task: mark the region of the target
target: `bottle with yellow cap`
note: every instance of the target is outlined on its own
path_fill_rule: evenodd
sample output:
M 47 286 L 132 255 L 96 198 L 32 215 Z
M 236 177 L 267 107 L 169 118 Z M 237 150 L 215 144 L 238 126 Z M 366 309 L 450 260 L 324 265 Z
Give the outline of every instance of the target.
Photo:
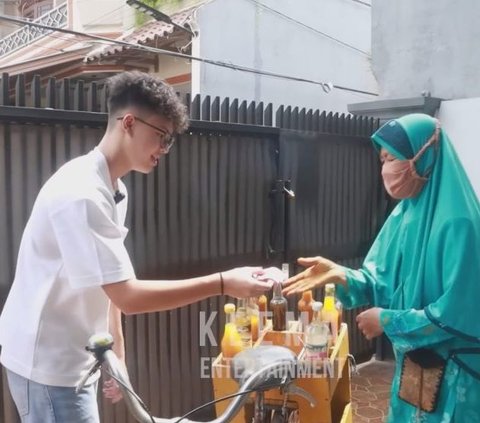
M 221 343 L 221 347 L 223 358 L 229 359 L 235 356 L 239 352 L 243 350 L 242 344 L 242 340 L 236 326 L 235 321 L 235 312 L 236 308 L 234 303 L 227 303 L 224 307 L 224 311 L 226 315 L 226 321 L 225 325 L 224 334 Z
M 331 283 L 325 284 L 325 292 L 324 305 L 321 314 L 322 320 L 328 322 L 330 326 L 332 337 L 333 345 L 336 342 L 338 333 L 339 326 L 339 312 L 335 305 L 335 284 Z

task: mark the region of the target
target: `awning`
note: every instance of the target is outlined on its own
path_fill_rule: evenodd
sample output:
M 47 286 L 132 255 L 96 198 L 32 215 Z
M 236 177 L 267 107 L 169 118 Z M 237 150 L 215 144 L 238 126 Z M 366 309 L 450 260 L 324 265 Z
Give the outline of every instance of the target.
M 139 28 L 134 29 L 124 34 L 116 39 L 125 42 L 142 45 L 155 45 L 158 43 L 164 43 L 165 39 L 170 37 L 174 33 L 179 32 L 188 36 L 188 34 L 177 29 L 172 25 L 167 23 L 156 21 L 152 21 Z M 130 49 L 128 46 L 111 44 L 96 48 L 86 55 L 85 62 L 90 62 L 113 55 L 118 54 Z M 184 26 L 189 23 L 195 8 L 193 8 L 171 16 L 172 21 L 179 25 Z

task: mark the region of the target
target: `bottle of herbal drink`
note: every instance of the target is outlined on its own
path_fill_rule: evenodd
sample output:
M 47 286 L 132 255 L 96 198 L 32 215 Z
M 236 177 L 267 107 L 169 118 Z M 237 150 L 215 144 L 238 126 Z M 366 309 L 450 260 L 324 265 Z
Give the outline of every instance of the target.
M 313 302 L 312 291 L 308 290 L 303 292 L 302 297 L 298 302 L 299 319 L 302 332 L 312 320 L 313 316 L 313 310 L 312 306 L 314 301 Z
M 286 330 L 286 326 L 287 324 L 286 320 L 287 310 L 287 302 L 286 298 L 282 294 L 282 284 L 279 282 L 275 282 L 273 290 L 273 297 L 270 303 L 270 309 L 272 313 L 272 327 L 274 331 L 282 331 Z
M 251 327 L 251 321 L 249 313 L 248 303 L 248 299 L 239 299 L 237 302 L 237 310 L 235 316 L 235 323 L 242 342 L 243 347 L 247 348 L 251 347 L 252 340 Z
M 335 284 L 331 283 L 325 285 L 325 294 L 324 303 L 322 311 L 322 320 L 329 323 L 332 336 L 332 341 L 334 345 L 336 343 L 338 332 L 339 312 L 335 305 Z
M 231 303 L 227 303 L 224 307 L 226 318 L 224 333 L 221 343 L 221 348 L 223 357 L 228 359 L 234 356 L 243 349 L 242 345 L 242 341 L 240 335 L 237 330 L 235 323 L 235 304 Z
M 259 312 L 259 307 L 257 303 L 257 299 L 253 297 L 248 299 L 247 306 L 247 315 L 249 316 L 251 324 L 251 338 L 252 344 L 256 342 L 258 338 L 260 333 Z
M 267 321 L 267 312 L 268 300 L 266 296 L 265 295 L 261 295 L 258 299 L 258 301 L 259 317 L 262 325 L 262 329 L 265 328 Z

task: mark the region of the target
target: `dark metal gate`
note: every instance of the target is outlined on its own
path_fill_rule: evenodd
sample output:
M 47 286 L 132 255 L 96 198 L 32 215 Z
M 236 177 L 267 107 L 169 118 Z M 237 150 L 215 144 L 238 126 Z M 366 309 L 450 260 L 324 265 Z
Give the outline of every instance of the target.
M 239 265 L 280 265 L 285 262 L 293 264 L 297 256 L 322 254 L 351 266 L 359 264 L 384 218 L 383 190 L 379 182 L 379 165 L 367 138 L 379 124 L 372 119 L 280 106 L 274 120 L 271 105 L 205 98 L 196 97 L 189 103 L 192 120 L 189 132 L 181 136 L 174 148 L 151 175 L 129 175 L 125 181 L 129 190 L 130 206 L 127 224 L 130 229 L 127 245 L 140 278 L 180 278 L 213 272 Z M 91 85 L 50 80 L 43 96 L 37 80 L 28 99 L 21 77 L 14 92 L 9 91 L 8 77 L 3 75 L 0 87 L 0 205 L 0 305 L 4 301 L 13 280 L 16 256 L 22 232 L 40 186 L 66 160 L 90 150 L 100 139 L 106 122 L 104 94 Z M 134 385 L 154 414 L 165 416 L 180 415 L 212 398 L 211 380 L 202 376 L 201 358 L 216 357 L 219 348 L 199 338 L 200 311 L 208 313 L 221 311 L 228 298 L 216 297 L 173 311 L 126 317 L 125 321 L 127 362 Z M 369 354 L 374 350 L 355 329 L 352 312 L 346 318 L 351 324 L 351 350 L 358 355 Z M 102 422 L 131 422 L 122 405 L 114 407 L 101 402 Z M 4 422 L 17 422 L 5 380 L 0 386 L 2 402 L 0 412 Z M 211 328 L 219 341 L 224 321 L 220 312 Z M 295 199 L 290 201 L 285 188 L 295 191 Z M 49 110 L 41 107 L 53 107 L 60 103 L 62 110 Z M 211 415 L 212 408 L 202 414 Z

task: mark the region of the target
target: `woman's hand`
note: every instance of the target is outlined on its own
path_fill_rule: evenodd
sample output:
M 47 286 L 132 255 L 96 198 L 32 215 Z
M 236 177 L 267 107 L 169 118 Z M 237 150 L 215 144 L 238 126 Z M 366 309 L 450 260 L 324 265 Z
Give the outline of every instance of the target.
M 320 287 L 328 283 L 337 283 L 346 284 L 346 279 L 345 272 L 342 267 L 331 261 L 325 258 L 318 256 L 319 257 L 303 258 L 299 258 L 297 262 L 300 265 L 308 268 L 299 274 L 288 279 L 283 285 L 284 286 L 283 293 L 286 295 L 291 295 L 311 289 Z
M 356 318 L 359 330 L 363 333 L 367 340 L 370 340 L 381 335 L 384 332 L 380 322 L 380 313 L 383 309 L 378 307 L 374 307 L 366 310 L 359 314 Z

